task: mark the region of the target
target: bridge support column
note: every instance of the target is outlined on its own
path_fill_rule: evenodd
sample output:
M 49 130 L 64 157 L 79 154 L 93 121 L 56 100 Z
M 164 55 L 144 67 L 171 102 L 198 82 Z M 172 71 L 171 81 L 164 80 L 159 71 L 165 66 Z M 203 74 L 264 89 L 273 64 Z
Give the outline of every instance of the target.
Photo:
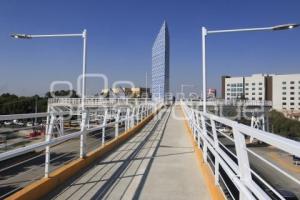
M 59 136 L 63 136 L 64 134 L 64 119 L 62 115 L 60 115 L 57 121 L 60 123 L 55 125 L 57 126 L 56 127 L 58 131 Z
M 135 123 L 135 113 L 136 109 L 137 108 L 133 107 L 131 118 L 131 125 L 129 126 L 134 127 Z
M 88 119 L 88 112 L 87 110 L 83 110 L 82 113 L 81 129 L 80 142 L 80 158 L 84 158 L 86 155 L 86 131 Z
M 137 111 L 136 115 L 136 119 L 137 123 L 139 123 L 140 113 L 140 106 L 138 106 L 136 110 Z
M 55 121 L 56 116 L 52 113 L 50 116 L 50 121 L 48 120 L 46 121 L 49 121 L 49 125 L 47 125 L 46 133 L 46 137 L 45 138 L 46 142 L 50 142 L 53 131 L 53 129 Z M 45 152 L 45 178 L 48 178 L 49 177 L 50 167 L 49 168 L 50 162 L 50 145 L 48 145 L 47 147 L 46 145 Z
M 106 108 L 104 112 L 103 121 L 102 126 L 103 124 L 102 133 L 102 147 L 105 143 L 105 127 L 107 122 L 108 108 Z
M 130 110 L 128 107 L 126 110 L 126 115 L 125 126 L 125 130 L 126 132 L 129 128 L 130 126 L 129 122 L 130 124 Z
M 120 113 L 120 109 L 118 109 L 116 118 L 114 119 L 116 120 L 115 123 L 116 121 L 115 126 L 115 137 L 118 137 L 119 133 L 119 123 Z
M 140 114 L 140 121 L 142 121 L 144 117 L 144 105 L 141 105 Z

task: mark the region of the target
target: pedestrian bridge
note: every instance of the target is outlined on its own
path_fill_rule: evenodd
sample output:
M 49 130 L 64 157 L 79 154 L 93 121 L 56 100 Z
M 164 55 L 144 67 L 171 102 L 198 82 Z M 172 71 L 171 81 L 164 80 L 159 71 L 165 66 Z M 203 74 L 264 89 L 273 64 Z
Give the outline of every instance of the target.
M 163 109 L 161 112 L 162 117 L 153 119 L 134 136 L 104 158 L 98 160 L 86 170 L 82 171 L 81 174 L 49 195 L 49 199 L 197 199 L 201 196 L 204 199 L 211 199 L 204 179 L 200 172 L 196 157 L 196 153 L 188 132 L 183 122 L 179 122 L 171 115 L 171 109 Z M 181 108 L 173 107 L 175 114 L 182 117 Z
M 88 112 L 82 114 L 82 121 L 85 125 L 79 130 L 71 126 L 67 129 L 67 125 L 62 119 L 66 113 L 47 112 L 46 137 L 24 146 L 8 150 L 0 154 L 1 170 L 0 186 L 1 190 L 1 199 L 150 199 L 286 199 L 299 196 L 300 181 L 299 168 L 292 164 L 291 155 L 300 156 L 300 143 L 273 134 L 255 129 L 224 118 L 194 110 L 183 102 L 179 102 L 172 106 L 147 102 L 136 107 L 118 107 L 114 110 L 105 108 L 103 112 L 94 110 L 92 115 Z M 32 118 L 32 115 L 21 115 L 14 118 Z M 0 120 L 12 119 L 14 116 L 1 116 Z M 255 145 L 249 140 L 262 141 Z M 274 157 L 277 153 L 283 158 Z M 98 120 L 99 112 L 103 114 Z M 97 120 L 90 122 L 90 118 Z M 44 117 L 43 113 L 38 117 Z

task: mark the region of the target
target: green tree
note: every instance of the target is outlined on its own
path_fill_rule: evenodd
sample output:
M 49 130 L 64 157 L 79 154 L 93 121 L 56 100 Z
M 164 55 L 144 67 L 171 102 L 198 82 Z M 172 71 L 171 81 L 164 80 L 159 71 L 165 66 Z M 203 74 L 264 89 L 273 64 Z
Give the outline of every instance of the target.
M 286 137 L 300 137 L 300 123 L 299 121 L 287 118 L 281 113 L 277 111 L 273 110 L 270 112 L 269 113 L 269 117 L 271 126 L 271 130 L 275 133 Z

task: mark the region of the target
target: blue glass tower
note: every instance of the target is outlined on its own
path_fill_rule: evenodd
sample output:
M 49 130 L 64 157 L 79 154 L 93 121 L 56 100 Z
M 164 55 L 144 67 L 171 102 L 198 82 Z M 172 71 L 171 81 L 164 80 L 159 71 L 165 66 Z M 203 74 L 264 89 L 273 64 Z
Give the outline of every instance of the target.
M 168 95 L 169 91 L 169 34 L 167 25 L 165 21 L 164 22 L 157 36 L 153 45 L 152 52 L 152 100 L 157 101 L 163 101 L 167 100 Z

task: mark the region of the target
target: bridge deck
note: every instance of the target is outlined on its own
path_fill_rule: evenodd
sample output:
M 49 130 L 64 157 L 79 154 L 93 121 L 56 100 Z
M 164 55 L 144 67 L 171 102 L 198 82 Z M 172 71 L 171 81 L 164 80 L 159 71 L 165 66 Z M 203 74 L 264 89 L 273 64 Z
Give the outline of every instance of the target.
M 186 132 L 183 121 L 179 121 L 174 118 L 174 114 L 181 116 L 180 108 L 174 107 L 171 114 L 171 109 L 161 111 L 162 116 L 161 120 L 153 119 L 136 135 L 105 158 L 98 161 L 92 166 L 81 174 L 48 196 L 48 199 L 132 199 L 210 199 L 208 191 L 198 168 L 194 150 Z

